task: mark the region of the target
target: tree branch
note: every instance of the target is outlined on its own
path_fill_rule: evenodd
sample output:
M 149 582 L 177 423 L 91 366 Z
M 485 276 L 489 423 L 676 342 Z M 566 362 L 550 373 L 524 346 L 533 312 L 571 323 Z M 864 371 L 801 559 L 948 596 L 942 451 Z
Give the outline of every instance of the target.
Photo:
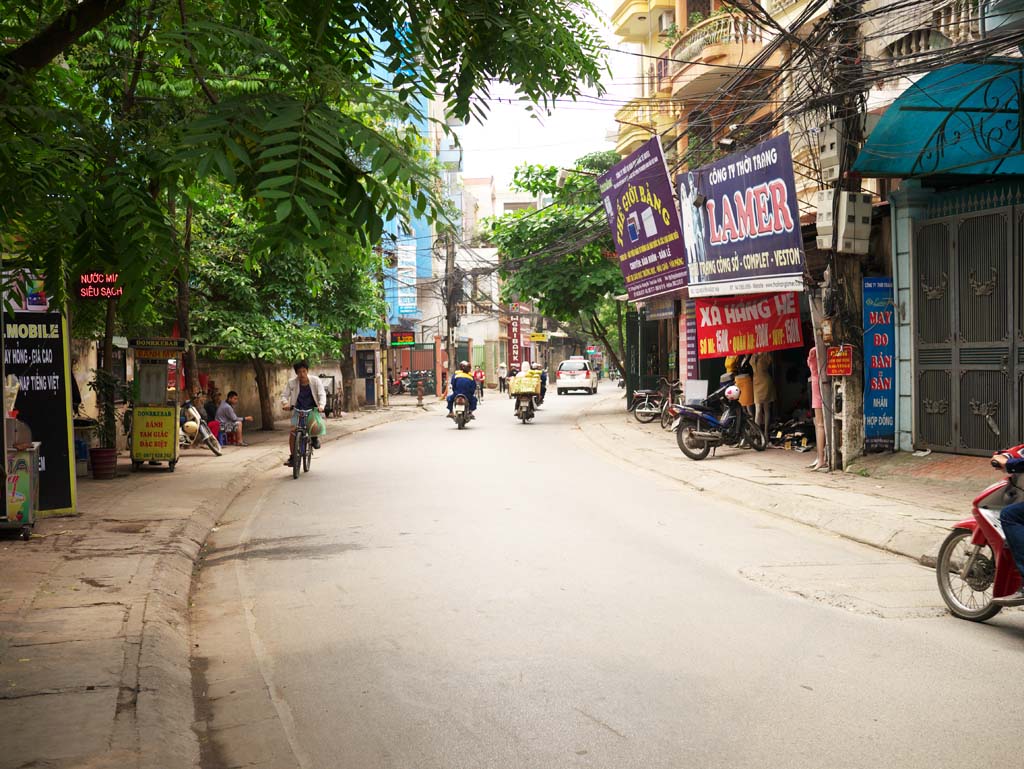
M 124 8 L 128 0 L 84 0 L 68 9 L 43 30 L 14 49 L 0 54 L 0 68 L 9 68 L 23 75 L 31 75 L 38 71 L 77 42 L 82 36 Z
M 210 87 L 203 77 L 199 69 L 194 48 L 188 36 L 187 25 L 187 21 L 184 0 L 178 0 L 178 4 L 180 15 L 185 45 L 189 53 L 190 66 L 199 84 L 210 103 L 215 105 L 220 101 L 217 95 Z

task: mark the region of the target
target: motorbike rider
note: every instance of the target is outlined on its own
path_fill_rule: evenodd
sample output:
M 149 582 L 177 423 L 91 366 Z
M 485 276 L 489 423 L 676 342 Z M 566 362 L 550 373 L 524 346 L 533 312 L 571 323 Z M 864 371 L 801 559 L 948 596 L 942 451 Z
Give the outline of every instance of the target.
M 540 401 L 544 400 L 546 394 L 548 377 L 547 372 L 539 361 L 532 364 L 533 370 L 540 371 L 541 390 L 540 391 Z
M 1005 506 L 1000 513 L 1000 520 L 1007 543 L 1019 573 L 1024 577 L 1024 500 Z M 1024 472 L 1024 458 L 1016 458 L 1003 453 L 993 454 L 992 461 L 1008 474 Z M 999 598 L 994 598 L 992 603 L 1004 606 L 1014 606 L 1024 604 L 1024 585 L 1018 591 L 1013 594 Z
M 450 392 L 447 398 L 448 418 L 453 417 L 453 404 L 455 396 L 460 394 L 466 396 L 469 402 L 471 415 L 476 410 L 477 404 L 476 391 L 477 387 L 476 382 L 470 372 L 470 365 L 468 361 L 460 361 L 459 369 L 452 377 L 449 390 Z

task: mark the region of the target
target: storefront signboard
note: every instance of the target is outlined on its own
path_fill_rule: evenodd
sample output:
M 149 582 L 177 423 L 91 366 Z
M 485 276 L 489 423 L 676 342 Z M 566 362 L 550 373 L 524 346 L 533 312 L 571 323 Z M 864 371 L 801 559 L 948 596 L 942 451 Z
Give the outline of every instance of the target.
M 613 235 L 613 239 L 630 300 L 634 301 L 677 290 L 687 285 L 686 261 L 677 207 L 672 196 L 672 188 L 659 137 L 655 136 L 597 180 Z
M 82 299 L 108 299 L 123 296 L 123 287 L 119 282 L 119 273 L 93 272 L 79 273 L 76 288 L 76 295 Z
M 646 320 L 670 320 L 674 318 L 675 314 L 675 300 L 672 298 L 660 298 L 645 303 L 645 316 Z
M 390 343 L 391 347 L 407 347 L 415 345 L 415 331 L 396 331 L 392 330 L 390 335 L 391 339 Z
M 891 278 L 864 278 L 863 284 L 864 368 L 865 372 L 864 403 L 865 425 L 865 448 L 869 451 L 892 451 L 895 447 L 895 338 L 893 300 L 893 286 Z
M 799 304 L 794 291 L 775 294 L 696 300 L 697 332 L 699 354 L 701 358 L 712 358 L 772 351 L 803 346 Z
M 830 378 L 851 376 L 853 372 L 853 350 L 852 345 L 840 345 L 838 346 L 828 346 L 826 352 L 826 375 Z
M 396 250 L 395 283 L 396 287 L 396 306 L 397 314 L 402 316 L 418 314 L 418 305 L 416 271 L 416 246 L 414 242 L 397 243 Z
M 509 368 L 520 368 L 522 361 L 521 316 L 518 313 L 509 315 L 508 334 L 508 344 L 507 357 Z
M 698 297 L 761 293 L 768 291 L 802 291 L 805 261 L 792 163 L 789 133 L 784 133 L 752 148 L 679 175 L 677 179 L 688 265 L 690 297 Z
M 15 312 L 13 316 L 5 314 L 3 318 L 4 364 L 5 373 L 18 378 L 20 386 L 14 405 L 18 418 L 30 427 L 33 440 L 39 442 L 39 511 L 56 512 L 75 512 L 75 483 L 71 407 L 69 354 L 66 324 L 61 314 L 56 312 Z

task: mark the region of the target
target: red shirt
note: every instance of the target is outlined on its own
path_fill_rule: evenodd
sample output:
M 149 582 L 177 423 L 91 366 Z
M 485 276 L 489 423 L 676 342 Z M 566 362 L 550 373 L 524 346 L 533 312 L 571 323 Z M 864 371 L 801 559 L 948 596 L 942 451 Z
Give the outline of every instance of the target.
M 484 381 L 485 376 L 485 372 L 482 370 L 476 370 L 473 374 L 473 378 L 478 382 Z

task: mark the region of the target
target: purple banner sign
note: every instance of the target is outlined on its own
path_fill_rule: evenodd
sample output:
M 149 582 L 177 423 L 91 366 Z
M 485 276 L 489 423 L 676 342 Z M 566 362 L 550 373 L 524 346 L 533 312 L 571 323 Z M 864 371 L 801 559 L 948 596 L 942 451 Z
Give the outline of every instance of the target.
M 677 290 L 687 285 L 687 267 L 678 214 L 659 137 L 654 137 L 597 180 L 630 300 L 643 299 Z
M 689 296 L 699 297 L 803 290 L 804 256 L 791 154 L 789 135 L 783 134 L 752 148 L 679 175 L 677 179 L 689 273 Z

